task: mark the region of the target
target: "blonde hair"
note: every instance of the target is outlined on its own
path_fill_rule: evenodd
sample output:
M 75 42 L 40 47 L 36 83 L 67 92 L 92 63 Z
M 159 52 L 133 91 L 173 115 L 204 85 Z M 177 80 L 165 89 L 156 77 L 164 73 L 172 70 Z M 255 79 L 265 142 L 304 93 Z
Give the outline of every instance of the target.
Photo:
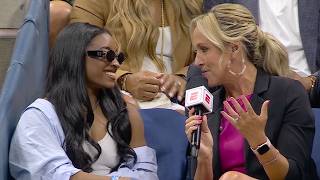
M 231 44 L 237 41 L 241 42 L 242 46 L 246 53 L 248 60 L 256 66 L 262 68 L 273 75 L 286 76 L 289 70 L 288 57 L 285 47 L 271 35 L 262 31 L 256 24 L 253 16 L 248 9 L 241 5 L 237 4 L 231 4 L 227 3 L 225 4 L 221 4 L 214 7 L 207 13 L 199 16 L 191 21 L 191 34 L 197 26 L 199 31 L 217 47 L 221 52 L 225 52 L 226 48 L 226 45 Z
M 151 59 L 161 71 L 164 71 L 165 67 L 162 61 L 156 56 L 155 51 L 159 34 L 158 25 L 155 24 L 152 18 L 148 7 L 150 6 L 151 0 L 117 0 L 117 2 L 113 4 L 111 11 L 106 23 L 107 27 L 112 30 L 113 35 L 116 40 L 125 51 L 130 59 L 128 62 L 131 70 L 136 71 L 140 70 L 144 57 L 148 55 Z M 174 25 L 175 32 L 180 36 L 189 37 L 189 26 L 192 19 L 193 18 L 201 13 L 202 4 L 202 0 L 165 0 L 166 10 L 169 10 L 176 15 L 167 18 L 173 18 L 172 22 L 176 22 L 178 23 L 168 25 Z M 178 39 L 173 42 L 173 51 L 179 41 L 179 37 L 174 37 Z

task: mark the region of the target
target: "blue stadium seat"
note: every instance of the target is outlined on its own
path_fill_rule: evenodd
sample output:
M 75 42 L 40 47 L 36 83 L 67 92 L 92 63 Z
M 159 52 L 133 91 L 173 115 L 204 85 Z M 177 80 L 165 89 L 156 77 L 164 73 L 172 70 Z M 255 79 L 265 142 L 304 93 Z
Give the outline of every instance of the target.
M 0 100 L 0 139 L 1 143 L 0 148 L 0 180 L 11 179 L 8 168 L 8 153 L 10 141 L 20 115 L 25 108 L 38 97 L 43 95 L 45 81 L 45 77 L 48 61 L 48 24 L 49 0 L 31 0 L 28 12 L 20 29 L 16 41 L 11 60 L 2 89 Z
M 144 109 L 140 110 L 141 115 L 144 122 L 146 140 L 148 145 L 156 150 L 157 159 L 158 165 L 158 175 L 160 180 L 178 180 L 185 179 L 186 167 L 186 158 L 188 142 L 184 130 L 184 128 L 186 117 L 180 114 L 173 110 L 156 108 L 157 109 Z
M 312 157 L 316 163 L 318 176 L 320 176 L 320 109 L 318 108 L 314 108 L 313 110 L 315 117 L 315 134 L 312 153 Z

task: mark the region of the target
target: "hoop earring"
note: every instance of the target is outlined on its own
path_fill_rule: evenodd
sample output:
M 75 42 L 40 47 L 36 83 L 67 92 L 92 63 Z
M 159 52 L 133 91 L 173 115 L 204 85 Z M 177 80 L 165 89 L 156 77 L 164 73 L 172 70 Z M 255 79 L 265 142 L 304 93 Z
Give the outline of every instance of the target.
M 243 68 L 240 72 L 233 72 L 230 67 L 231 66 L 231 62 L 230 60 L 227 67 L 229 68 L 229 73 L 230 73 L 235 76 L 239 76 L 243 75 L 246 69 L 245 61 L 244 58 L 242 58 Z

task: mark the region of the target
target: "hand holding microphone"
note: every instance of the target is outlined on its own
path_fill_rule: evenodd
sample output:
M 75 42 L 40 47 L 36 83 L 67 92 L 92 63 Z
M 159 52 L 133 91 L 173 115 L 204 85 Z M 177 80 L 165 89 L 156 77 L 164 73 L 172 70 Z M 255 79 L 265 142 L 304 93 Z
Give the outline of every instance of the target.
M 186 122 L 186 132 L 188 136 L 190 138 L 191 150 L 190 155 L 194 157 L 197 157 L 200 146 L 201 136 L 203 132 L 208 134 L 211 136 L 210 130 L 209 129 L 207 123 L 204 124 L 204 128 L 202 131 L 201 125 L 202 119 L 207 120 L 206 117 L 202 118 L 203 114 L 209 113 L 212 112 L 213 101 L 212 100 L 212 95 L 204 86 L 201 86 L 190 89 L 189 88 L 186 92 L 185 101 L 185 107 L 190 108 L 188 109 L 193 108 L 192 109 L 189 113 L 189 118 Z M 210 136 L 211 140 L 208 141 L 210 141 L 213 139 Z M 195 114 L 195 116 L 191 115 Z M 209 145 L 211 144 L 213 143 L 209 143 Z
M 201 117 L 202 116 L 193 115 L 194 111 L 194 108 L 192 108 L 189 112 L 189 118 L 186 120 L 185 125 L 185 132 L 187 135 L 189 142 L 191 142 L 192 133 L 197 130 L 197 129 L 200 124 L 201 128 L 201 136 L 199 152 L 199 156 L 204 159 L 212 159 L 213 139 L 209 128 L 208 127 L 207 120 L 207 116 L 205 115 Z
M 200 68 L 191 65 L 188 71 L 185 100 L 185 107 L 190 110 L 188 116 L 188 118 L 185 123 L 185 133 L 187 134 L 190 144 L 190 152 L 187 158 L 187 171 L 186 180 L 193 180 L 196 172 L 198 162 L 205 162 L 208 161 L 209 163 L 212 162 L 213 138 L 207 124 L 207 117 L 203 114 L 212 112 L 213 104 L 213 97 L 209 91 L 205 88 L 209 85 L 208 84 L 207 80 L 202 76 Z M 198 160 L 198 153 L 199 155 L 199 161 Z

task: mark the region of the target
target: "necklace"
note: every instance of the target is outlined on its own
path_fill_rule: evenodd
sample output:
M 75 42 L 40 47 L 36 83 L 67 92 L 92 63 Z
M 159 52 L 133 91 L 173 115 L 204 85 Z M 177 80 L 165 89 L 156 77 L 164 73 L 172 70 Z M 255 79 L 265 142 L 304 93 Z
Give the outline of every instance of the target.
M 165 0 L 161 0 L 161 52 L 160 57 L 163 63 L 163 57 L 164 41 L 164 35 L 165 19 Z

